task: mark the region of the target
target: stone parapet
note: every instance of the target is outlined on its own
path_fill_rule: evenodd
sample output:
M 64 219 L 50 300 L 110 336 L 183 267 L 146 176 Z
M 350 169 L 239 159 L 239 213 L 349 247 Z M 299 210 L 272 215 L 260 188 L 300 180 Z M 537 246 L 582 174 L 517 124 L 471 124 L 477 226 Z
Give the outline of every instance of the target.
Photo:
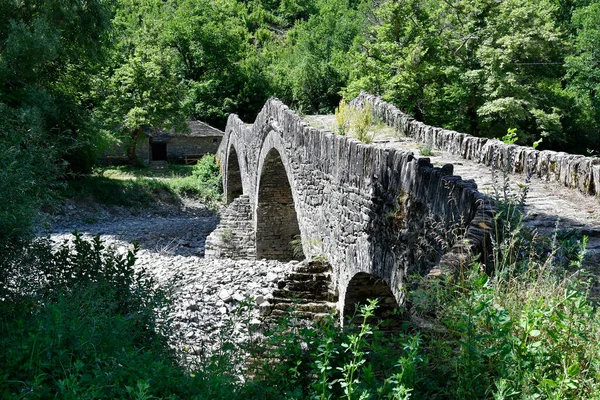
M 441 128 L 433 127 L 418 121 L 403 112 L 393 105 L 384 101 L 377 97 L 362 93 L 350 103 L 355 106 L 370 104 L 376 116 L 402 134 L 413 138 L 417 141 L 424 144 L 430 144 L 442 150 L 482 164 L 508 170 L 514 173 L 522 173 L 549 181 L 556 181 L 585 194 L 600 197 L 600 159 L 585 156 L 545 150 L 541 151 L 529 147 L 505 144 L 500 140 L 476 137 L 471 135 Z

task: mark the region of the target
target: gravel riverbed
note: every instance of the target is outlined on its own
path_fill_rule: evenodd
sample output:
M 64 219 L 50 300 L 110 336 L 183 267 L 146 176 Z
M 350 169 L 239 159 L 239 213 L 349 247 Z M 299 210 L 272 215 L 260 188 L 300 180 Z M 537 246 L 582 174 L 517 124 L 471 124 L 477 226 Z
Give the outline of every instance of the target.
M 53 241 L 60 242 L 71 237 L 75 230 L 86 236 L 99 235 L 106 244 L 113 246 L 118 252 L 125 252 L 138 242 L 141 249 L 137 255 L 136 267 L 146 267 L 162 285 L 174 281 L 173 292 L 173 303 L 169 310 L 167 322 L 173 329 L 172 341 L 174 346 L 192 355 L 197 354 L 218 345 L 221 336 L 225 334 L 236 340 L 243 340 L 247 337 L 249 328 L 259 324 L 259 305 L 268 300 L 277 283 L 294 264 L 263 260 L 205 259 L 204 254 L 205 239 L 215 228 L 219 220 L 218 214 L 192 200 L 185 200 L 180 207 L 165 207 L 142 212 L 133 213 L 123 209 L 106 209 L 95 207 L 92 218 L 79 208 L 72 205 L 65 206 L 48 223 L 48 233 Z M 236 309 L 250 297 L 256 307 L 242 319 L 237 316 Z

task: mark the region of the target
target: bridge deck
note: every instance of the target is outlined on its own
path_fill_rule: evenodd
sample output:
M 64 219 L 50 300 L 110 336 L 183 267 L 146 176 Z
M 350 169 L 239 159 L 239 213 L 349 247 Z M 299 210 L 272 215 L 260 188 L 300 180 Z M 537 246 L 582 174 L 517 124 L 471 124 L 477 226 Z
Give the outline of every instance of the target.
M 559 219 L 559 230 L 574 230 L 589 236 L 587 260 L 586 264 L 596 267 L 600 273 L 600 202 L 598 198 L 582 194 L 576 190 L 568 188 L 557 182 L 549 182 L 533 177 L 529 183 L 526 201 L 526 215 L 525 222 L 528 227 L 535 228 L 541 234 L 549 235 L 554 233 L 557 219 Z M 494 185 L 493 172 L 489 167 L 436 148 L 431 148 L 432 155 L 427 156 L 433 165 L 440 166 L 450 163 L 454 165 L 454 174 L 460 176 L 464 179 L 473 179 L 481 192 L 485 194 L 494 195 L 494 186 L 503 185 L 503 171 L 495 171 L 497 184 Z M 385 127 L 376 129 L 374 144 L 388 148 L 399 148 L 412 151 L 416 157 L 421 157 L 420 150 L 425 146 L 410 137 L 401 136 L 392 128 Z M 331 115 L 324 116 L 306 116 L 305 120 L 316 128 L 332 130 L 335 123 L 335 116 Z M 517 193 L 526 180 L 524 174 L 508 174 L 508 180 L 513 193 Z

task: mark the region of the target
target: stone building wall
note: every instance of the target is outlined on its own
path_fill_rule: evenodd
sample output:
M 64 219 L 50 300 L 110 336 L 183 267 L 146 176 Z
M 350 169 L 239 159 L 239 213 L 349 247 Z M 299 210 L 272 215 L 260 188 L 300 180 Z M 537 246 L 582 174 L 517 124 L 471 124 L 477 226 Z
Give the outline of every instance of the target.
M 174 136 L 171 136 L 167 142 L 167 158 L 169 162 L 178 163 L 184 163 L 184 156 L 187 154 L 196 154 L 200 155 L 216 153 L 220 144 L 221 138 L 215 137 L 200 137 L 178 135 Z
M 418 159 L 410 152 L 382 148 L 311 127 L 280 101 L 272 99 L 267 102 L 251 127 L 245 124 L 235 115 L 230 116 L 218 154 L 223 169 L 224 185 L 228 200 L 232 200 L 233 182 L 242 182 L 243 194 L 247 195 L 254 211 L 253 222 L 255 229 L 265 226 L 277 230 L 278 213 L 261 212 L 264 206 L 260 187 L 281 178 L 283 171 L 270 170 L 271 158 L 279 159 L 288 180 L 304 254 L 308 257 L 325 256 L 332 267 L 332 277 L 340 293 L 339 308 L 343 309 L 346 286 L 357 273 L 369 274 L 387 282 L 399 304 L 404 302 L 403 282 L 406 275 L 414 271 L 425 273 L 442 261 L 455 269 L 468 254 L 484 246 L 487 232 L 481 230 L 481 221 L 489 221 L 491 213 L 473 182 L 466 182 L 452 175 L 453 166 L 433 167 L 427 159 Z M 462 222 L 467 233 L 468 240 L 459 244 L 449 243 L 447 248 L 439 247 L 436 226 L 443 227 Z
M 221 137 L 204 137 L 177 135 L 173 135 L 161 142 L 167 143 L 167 161 L 173 163 L 178 163 L 183 164 L 185 160 L 184 156 L 194 154 L 194 155 L 215 154 L 218 150 L 221 143 Z M 138 142 L 136 146 L 136 153 L 139 160 L 142 165 L 149 165 L 151 158 L 150 138 L 144 135 Z M 104 156 L 122 156 L 126 162 L 126 150 L 125 145 L 114 145 Z

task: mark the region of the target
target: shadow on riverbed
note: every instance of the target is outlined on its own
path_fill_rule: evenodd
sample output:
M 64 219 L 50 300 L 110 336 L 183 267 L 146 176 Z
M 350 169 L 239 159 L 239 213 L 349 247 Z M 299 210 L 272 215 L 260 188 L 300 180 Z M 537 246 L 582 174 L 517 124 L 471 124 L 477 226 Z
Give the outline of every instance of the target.
M 57 224 L 50 226 L 49 230 L 40 234 L 49 234 L 54 241 L 62 241 L 69 238 L 72 232 L 76 231 L 87 236 L 94 236 L 98 235 L 108 244 L 114 244 L 118 246 L 131 245 L 137 241 L 143 250 L 163 255 L 203 256 L 206 237 L 215 229 L 219 221 L 219 215 L 214 211 L 201 206 L 181 209 L 176 211 L 170 210 L 158 215 L 150 212 L 128 213 L 124 215 L 115 215 L 102 210 L 97 219 L 90 221 L 88 217 L 81 217 L 80 209 L 72 214 L 73 219 L 66 216 Z

